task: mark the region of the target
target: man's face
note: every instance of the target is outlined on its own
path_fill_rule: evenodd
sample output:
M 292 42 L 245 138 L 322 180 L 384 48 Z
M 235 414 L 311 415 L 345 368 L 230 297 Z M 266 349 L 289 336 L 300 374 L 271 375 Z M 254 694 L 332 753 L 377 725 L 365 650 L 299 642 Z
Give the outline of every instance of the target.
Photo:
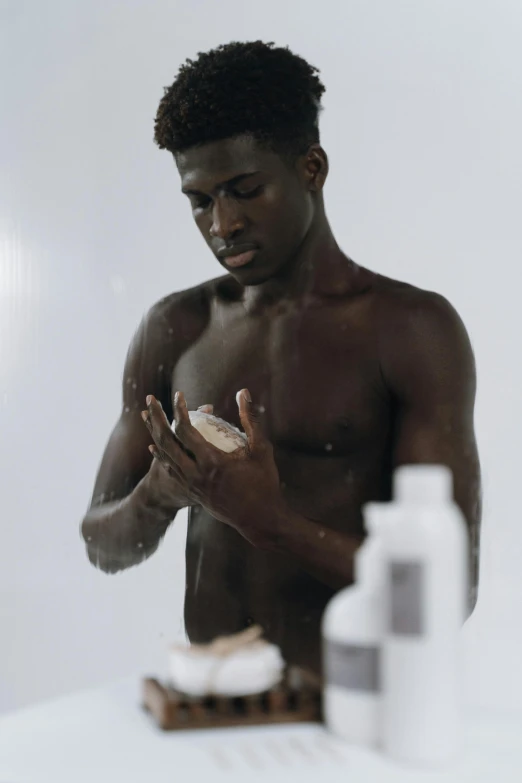
M 189 197 L 195 222 L 218 262 L 243 285 L 257 285 L 277 276 L 295 255 L 310 227 L 313 216 L 313 201 L 306 187 L 306 177 L 297 163 L 293 170 L 277 155 L 264 149 L 251 136 L 241 136 L 190 149 L 176 156 L 176 162 L 181 179 L 182 190 Z M 256 245 L 253 258 L 243 265 L 235 266 L 233 260 L 219 254 L 226 248 L 236 248 L 241 252 L 241 245 Z

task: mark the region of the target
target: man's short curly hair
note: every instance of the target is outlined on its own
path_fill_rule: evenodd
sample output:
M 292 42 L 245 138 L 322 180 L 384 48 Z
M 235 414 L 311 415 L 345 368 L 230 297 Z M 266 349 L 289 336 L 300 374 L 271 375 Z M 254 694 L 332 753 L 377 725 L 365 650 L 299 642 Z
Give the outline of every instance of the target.
M 167 149 L 175 155 L 192 147 L 245 134 L 251 135 L 264 147 L 282 156 L 293 159 L 305 153 L 311 144 L 319 143 L 318 117 L 322 109 L 320 100 L 325 88 L 316 74 L 319 70 L 285 47 L 274 48 L 274 43 L 254 42 L 232 42 L 205 53 L 198 53 L 198 60 L 188 60 L 181 66 L 175 82 L 165 90 L 156 114 L 154 142 L 162 149 Z

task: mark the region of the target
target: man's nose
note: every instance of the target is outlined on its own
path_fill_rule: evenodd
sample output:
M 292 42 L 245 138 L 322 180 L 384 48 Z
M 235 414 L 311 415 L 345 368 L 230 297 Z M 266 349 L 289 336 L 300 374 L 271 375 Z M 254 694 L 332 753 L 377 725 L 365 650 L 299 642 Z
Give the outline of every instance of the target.
M 237 204 L 230 199 L 224 199 L 222 200 L 216 200 L 213 209 L 213 221 L 210 230 L 211 236 L 220 238 L 226 240 L 244 229 L 244 219 L 240 212 Z

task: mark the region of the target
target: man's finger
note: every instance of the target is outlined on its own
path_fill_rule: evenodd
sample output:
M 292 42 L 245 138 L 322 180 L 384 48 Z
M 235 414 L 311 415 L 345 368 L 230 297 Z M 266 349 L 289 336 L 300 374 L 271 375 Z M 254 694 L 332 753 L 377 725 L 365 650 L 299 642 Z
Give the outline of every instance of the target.
M 146 399 L 147 409 L 149 416 L 149 420 L 152 425 L 158 427 L 162 427 L 164 426 L 170 430 L 170 425 L 160 402 L 152 395 L 148 395 Z
M 236 401 L 238 405 L 240 420 L 244 431 L 248 439 L 250 451 L 260 448 L 266 440 L 262 431 L 260 421 L 260 417 L 253 404 L 248 389 L 243 389 L 236 394 Z
M 185 449 L 191 452 L 196 458 L 201 460 L 209 445 L 200 433 L 191 424 L 186 403 L 185 398 L 182 392 L 177 392 L 174 401 L 174 432 L 176 437 Z
M 214 406 L 211 404 L 206 404 L 198 407 L 198 411 L 212 415 L 213 413 Z
M 178 466 L 184 474 L 188 477 L 193 467 L 193 462 L 178 442 L 172 431 L 167 418 L 160 404 L 151 394 L 147 399 L 148 408 L 142 415 L 162 458 L 168 461 L 174 466 Z
M 177 479 L 181 483 L 183 483 L 184 477 L 180 468 L 170 460 L 168 456 L 161 452 L 157 446 L 154 444 L 149 446 L 149 450 L 155 460 L 160 464 L 162 469 L 170 476 Z

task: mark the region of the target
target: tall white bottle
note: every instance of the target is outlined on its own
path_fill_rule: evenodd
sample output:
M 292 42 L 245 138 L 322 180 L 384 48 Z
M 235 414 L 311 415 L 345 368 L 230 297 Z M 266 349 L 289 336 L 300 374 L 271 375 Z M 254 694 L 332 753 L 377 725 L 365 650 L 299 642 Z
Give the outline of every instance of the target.
M 386 612 L 382 657 L 382 745 L 385 752 L 397 760 L 423 766 L 437 766 L 448 762 L 457 754 L 461 741 L 461 709 L 462 675 L 460 663 L 461 629 L 466 617 L 468 574 L 468 544 L 464 517 L 453 501 L 452 473 L 443 466 L 418 465 L 398 468 L 394 478 L 394 503 L 397 514 L 393 527 L 383 530 Z
M 331 599 L 324 613 L 322 624 L 323 646 L 323 672 L 324 678 L 323 707 L 325 722 L 329 730 L 344 740 L 358 744 L 374 746 L 379 742 L 381 722 L 380 709 L 381 705 L 380 655 L 384 626 L 383 593 L 383 551 L 381 539 L 381 527 L 389 522 L 390 504 L 367 504 L 364 510 L 365 526 L 368 537 L 355 555 L 355 584 L 340 591 Z

